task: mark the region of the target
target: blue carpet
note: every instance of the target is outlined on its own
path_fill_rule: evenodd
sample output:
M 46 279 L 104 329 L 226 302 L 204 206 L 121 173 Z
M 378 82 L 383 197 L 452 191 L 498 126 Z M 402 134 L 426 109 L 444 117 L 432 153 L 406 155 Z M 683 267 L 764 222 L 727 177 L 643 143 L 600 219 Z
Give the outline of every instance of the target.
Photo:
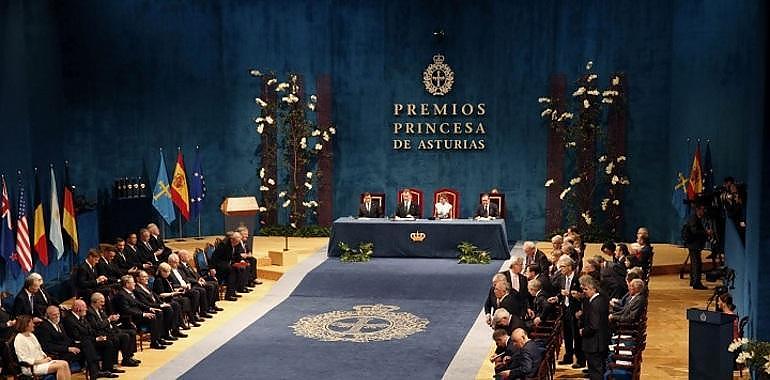
M 345 264 L 331 257 L 307 275 L 290 297 L 184 374 L 185 379 L 241 378 L 258 379 L 440 379 L 479 313 L 488 294 L 491 277 L 502 263 L 496 260 L 488 265 L 460 265 L 450 259 L 398 259 L 376 258 L 367 263 Z M 291 326 L 302 317 L 338 310 L 351 310 L 356 305 L 377 303 L 400 306 L 399 312 L 407 312 L 430 321 L 425 330 L 403 339 L 365 343 L 347 342 L 323 342 L 295 335 Z

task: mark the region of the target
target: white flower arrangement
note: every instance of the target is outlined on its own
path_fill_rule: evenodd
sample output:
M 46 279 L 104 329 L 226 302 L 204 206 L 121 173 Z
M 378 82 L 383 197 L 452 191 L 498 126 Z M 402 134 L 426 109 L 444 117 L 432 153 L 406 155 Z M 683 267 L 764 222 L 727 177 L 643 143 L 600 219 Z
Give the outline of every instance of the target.
M 583 104 L 584 108 L 586 108 L 586 109 L 590 107 L 590 102 L 586 99 L 584 99 Z
M 545 183 L 544 187 L 549 187 L 555 182 L 554 179 L 548 179 Z
M 328 130 L 332 135 L 336 134 L 336 129 L 334 127 L 330 127 Z
M 613 176 L 611 180 L 612 185 L 615 185 L 620 182 L 620 180 L 618 176 L 617 175 L 613 175 Z
M 307 106 L 310 111 L 315 111 L 316 107 L 317 106 L 313 103 L 308 103 L 308 105 Z
M 256 104 L 260 106 L 260 107 L 264 107 L 267 106 L 267 103 L 261 99 L 257 97 L 255 100 Z
M 268 187 L 263 185 L 264 186 L 260 186 L 259 190 L 262 191 L 268 191 L 269 189 Z
M 567 188 L 561 192 L 560 197 L 559 195 L 560 200 L 563 200 L 564 198 L 571 189 L 571 187 L 569 187 Z
M 264 122 L 268 122 L 267 123 L 272 125 L 274 123 L 274 119 L 272 117 L 268 115 L 269 116 L 266 116 L 264 120 L 266 121 Z
M 616 76 L 612 78 L 612 85 L 616 86 L 620 84 L 620 80 L 619 76 Z
M 546 97 L 541 97 L 539 98 L 538 99 L 538 103 L 550 103 L 551 101 L 551 99 Z
M 572 119 L 574 115 L 573 114 L 568 112 L 565 112 L 561 114 L 557 120 L 558 121 L 562 121 L 568 119 Z
M 309 179 L 311 179 L 313 176 L 313 172 L 308 171 L 306 174 L 306 178 Z
M 264 130 L 264 124 L 259 124 L 256 129 L 258 134 L 262 134 Z
M 605 169 L 605 173 L 608 175 L 611 174 L 614 168 L 614 162 L 610 161 L 608 165 L 607 165 Z
M 616 199 L 612 201 L 612 204 L 616 206 L 619 206 L 620 205 L 620 201 L 617 199 Z
M 265 167 L 261 168 L 259 172 L 259 176 L 261 179 L 264 178 L 266 171 Z
M 598 90 L 594 89 L 595 90 L 591 90 L 586 93 L 593 96 L 598 96 L 600 94 Z
M 258 117 L 254 119 L 254 122 L 258 124 L 259 124 L 266 120 L 265 119 L 261 117 Z
M 267 183 L 271 185 L 271 186 L 275 185 L 275 181 L 271 178 L 270 177 L 267 181 Z
M 270 86 L 276 83 L 277 83 L 277 79 L 275 78 L 271 78 L 273 79 L 268 80 L 267 85 Z
M 582 86 L 572 93 L 573 97 L 581 96 L 581 95 L 585 94 L 586 90 L 586 88 Z
M 311 190 L 313 188 L 312 184 L 311 184 L 307 182 L 305 182 L 304 185 L 308 190 Z
M 598 75 L 594 74 L 590 74 L 587 79 L 588 82 L 590 82 L 598 78 Z
M 321 133 L 321 131 L 317 129 L 315 129 L 311 134 L 311 136 L 319 136 Z
M 622 155 L 620 156 L 618 156 L 616 160 L 618 161 L 616 162 L 621 162 L 626 160 L 626 157 Z
M 576 178 L 572 178 L 569 182 L 571 186 L 573 186 L 581 182 L 581 177 L 574 177 Z
M 263 75 L 260 70 L 253 69 L 249 71 L 250 75 L 257 77 L 259 77 Z
M 314 148 L 315 148 L 316 151 L 319 151 L 323 149 L 323 147 L 320 143 L 316 143 Z
M 287 208 L 290 205 L 291 201 L 292 200 L 288 199 L 287 200 L 283 202 L 282 206 L 283 208 Z
M 544 117 L 552 113 L 554 111 L 550 108 L 545 110 L 541 113 L 541 117 Z
M 606 97 L 602 99 L 602 103 L 607 104 L 611 104 L 613 103 L 613 99 L 612 98 L 608 98 Z
M 286 191 L 281 191 L 278 195 L 279 198 L 283 198 L 286 194 Z
M 602 156 L 598 158 L 598 162 L 605 162 L 607 160 L 607 156 L 606 155 L 602 155 Z
M 290 87 L 290 85 L 289 84 L 284 82 L 285 83 L 281 83 L 276 86 L 276 90 L 274 91 L 279 92 L 283 91 L 286 89 Z
M 590 216 L 590 212 L 588 211 L 584 212 L 581 215 L 585 221 L 587 225 L 591 225 L 592 221 L 592 219 Z
M 601 209 L 604 211 L 606 211 L 609 203 L 609 198 L 604 198 L 601 203 Z
M 326 132 L 324 132 L 322 137 L 324 141 L 330 141 L 330 135 Z
M 629 185 L 630 183 L 630 182 L 627 177 L 623 177 L 620 181 L 621 184 L 624 185 Z
M 569 142 L 565 144 L 565 147 L 569 148 L 570 147 L 574 147 L 576 146 L 576 142 L 572 141 L 573 142 Z
M 303 149 L 307 148 L 307 139 L 305 137 L 301 137 L 303 138 L 300 141 L 300 147 Z
M 311 95 L 310 98 L 311 102 L 316 103 L 317 103 L 317 97 L 314 93 L 314 95 Z
M 593 61 L 588 61 L 586 65 L 586 70 L 590 70 L 591 69 L 593 65 Z

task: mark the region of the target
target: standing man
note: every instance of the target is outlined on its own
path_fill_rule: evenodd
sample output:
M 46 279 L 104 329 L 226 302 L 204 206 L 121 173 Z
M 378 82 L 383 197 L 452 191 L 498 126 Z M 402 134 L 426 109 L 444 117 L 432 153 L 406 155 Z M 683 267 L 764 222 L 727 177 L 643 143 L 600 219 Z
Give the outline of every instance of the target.
M 382 209 L 380 205 L 376 205 L 372 203 L 372 198 L 371 193 L 365 192 L 363 196 L 363 202 L 360 206 L 358 212 L 358 217 L 377 218 L 382 217 Z
M 489 194 L 485 193 L 481 195 L 481 203 L 478 207 L 474 215 L 475 218 L 495 218 L 499 217 L 499 211 L 497 205 L 490 202 L 489 198 Z
M 525 262 L 524 266 L 528 268 L 533 265 L 539 266 L 539 273 L 543 273 L 547 271 L 551 264 L 544 252 L 537 249 L 535 243 L 531 241 L 526 241 L 523 245 L 523 250 L 526 255 L 525 258 Z
M 691 215 L 687 222 L 683 227 L 682 232 L 682 237 L 688 250 L 691 261 L 690 280 L 690 285 L 693 289 L 704 290 L 709 289 L 701 283 L 701 279 L 702 265 L 701 252 L 704 248 L 708 237 L 712 234 L 712 230 L 704 228 L 703 220 L 705 216 L 705 206 L 701 204 L 696 204 L 695 209 L 695 213 Z
M 511 263 L 508 271 L 501 272 L 511 286 L 511 294 L 516 300 L 517 305 L 520 309 L 515 312 L 510 312 L 516 315 L 520 318 L 524 318 L 529 305 L 530 297 L 527 290 L 527 278 L 522 273 L 524 257 L 516 256 L 511 259 Z
M 402 218 L 421 218 L 422 216 L 419 210 L 419 205 L 415 202 L 413 202 L 412 197 L 411 191 L 408 189 L 404 189 L 401 194 L 401 201 L 400 201 L 396 211 L 396 216 Z
M 573 364 L 573 355 L 576 360 L 572 367 L 576 369 L 581 368 L 585 366 L 585 360 L 582 349 L 581 336 L 579 332 L 579 318 L 575 315 L 581 308 L 580 301 L 574 296 L 581 291 L 577 275 L 574 270 L 574 261 L 568 256 L 564 255 L 557 260 L 558 273 L 552 280 L 553 285 L 560 293 L 555 297 L 551 297 L 548 301 L 552 303 L 560 302 L 563 306 L 562 324 L 565 349 L 565 354 L 563 360 L 557 363 L 561 365 Z
M 589 380 L 601 380 L 606 369 L 606 359 L 608 355 L 609 336 L 609 302 L 607 298 L 599 293 L 599 286 L 595 279 L 588 275 L 583 275 L 579 281 L 582 289 L 587 300 L 585 303 L 585 309 L 582 316 L 584 322 L 583 327 L 580 331 L 582 338 L 582 347 L 587 359 Z

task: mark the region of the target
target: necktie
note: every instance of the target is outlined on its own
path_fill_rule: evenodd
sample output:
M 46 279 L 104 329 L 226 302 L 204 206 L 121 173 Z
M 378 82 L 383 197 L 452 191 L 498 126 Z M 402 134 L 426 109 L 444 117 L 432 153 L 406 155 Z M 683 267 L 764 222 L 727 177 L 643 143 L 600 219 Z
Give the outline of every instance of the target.
M 61 329 L 59 325 L 60 324 L 55 323 L 53 324 L 55 328 L 58 333 L 61 333 Z
M 34 314 L 34 306 L 33 295 L 31 294 L 30 293 L 29 298 L 30 308 L 33 314 Z
M 489 217 L 489 205 L 486 205 L 485 208 L 486 217 Z
M 366 204 L 366 208 L 368 214 L 370 211 L 370 203 L 368 202 Z
M 571 275 L 570 275 L 566 277 L 565 288 L 565 290 L 569 291 L 570 290 L 571 280 Z M 565 297 L 565 306 L 569 307 L 569 295 L 568 295 L 566 296 Z

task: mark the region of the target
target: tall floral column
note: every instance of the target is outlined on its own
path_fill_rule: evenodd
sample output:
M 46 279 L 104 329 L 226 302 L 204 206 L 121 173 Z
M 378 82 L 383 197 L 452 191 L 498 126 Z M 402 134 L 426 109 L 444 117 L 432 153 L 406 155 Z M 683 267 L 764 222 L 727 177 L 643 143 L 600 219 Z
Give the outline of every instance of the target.
M 260 208 L 261 216 L 261 223 L 265 225 L 272 225 L 277 224 L 277 169 L 277 159 L 278 151 L 277 138 L 278 134 L 276 123 L 278 106 L 277 101 L 276 89 L 277 80 L 274 74 L 263 74 L 257 70 L 251 70 L 251 75 L 262 78 L 262 84 L 260 97 L 255 99 L 256 104 L 261 108 L 260 115 L 254 120 L 257 132 L 260 136 L 260 144 L 258 148 L 261 166 L 258 170 L 260 181 L 261 204 Z
M 566 76 L 557 74 L 550 77 L 550 97 L 538 99 L 542 103 L 546 103 L 550 105 L 549 121 L 548 138 L 546 157 L 546 176 L 551 179 L 545 186 L 549 187 L 555 184 L 554 188 L 561 187 L 564 181 L 564 158 L 565 150 L 562 129 L 558 125 L 564 121 L 558 121 L 559 116 L 566 108 L 564 97 L 566 90 Z M 548 236 L 561 228 L 562 216 L 562 204 L 559 198 L 559 193 L 554 191 L 546 191 L 545 210 L 546 221 L 545 230 L 545 235 Z
M 318 224 L 327 227 L 331 226 L 333 217 L 333 149 L 331 137 L 336 131 L 332 124 L 332 100 L 331 75 L 325 75 L 318 78 L 317 83 L 318 105 L 318 123 L 321 139 L 322 148 L 318 155 L 318 177 L 317 181 L 318 187 L 317 191 L 318 195 Z

